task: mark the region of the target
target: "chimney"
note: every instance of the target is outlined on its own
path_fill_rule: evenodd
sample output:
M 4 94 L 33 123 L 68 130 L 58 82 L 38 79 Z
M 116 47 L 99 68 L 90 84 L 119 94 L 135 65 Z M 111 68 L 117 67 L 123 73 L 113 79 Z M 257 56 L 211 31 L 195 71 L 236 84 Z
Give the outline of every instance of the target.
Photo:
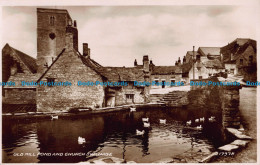
M 135 66 L 139 65 L 137 64 L 137 60 L 135 58 L 134 65 Z
M 91 54 L 91 49 L 89 47 L 88 49 L 88 54 L 89 58 Z
M 143 58 L 143 68 L 144 72 L 148 73 L 149 71 L 149 59 L 148 55 L 144 55 Z
M 76 28 L 77 27 L 77 23 L 75 19 L 74 21 L 74 27 Z
M 153 65 L 152 59 L 151 61 L 150 59 L 150 64 Z
M 83 56 L 85 57 L 89 56 L 89 52 L 88 43 L 83 43 Z
M 182 64 L 181 63 L 180 56 L 178 60 L 178 65 Z
M 183 64 L 187 63 L 186 62 L 186 56 L 184 56 L 183 59 Z
M 178 66 L 178 62 L 176 60 L 175 65 L 176 66 Z
M 66 41 L 65 39 L 66 43 L 66 49 L 71 50 L 73 50 L 73 34 L 71 33 L 66 33 Z

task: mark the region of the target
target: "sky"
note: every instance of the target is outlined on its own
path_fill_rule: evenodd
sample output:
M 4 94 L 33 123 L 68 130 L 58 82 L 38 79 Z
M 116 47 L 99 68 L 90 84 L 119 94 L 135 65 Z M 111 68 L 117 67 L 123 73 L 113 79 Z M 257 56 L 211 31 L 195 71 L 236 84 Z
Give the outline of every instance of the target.
M 67 9 L 71 15 L 72 19 L 77 21 L 79 36 L 79 51 L 82 52 L 82 43 L 88 43 L 91 50 L 91 57 L 103 66 L 133 66 L 135 58 L 139 64 L 142 64 L 142 59 L 143 55 L 148 55 L 155 65 L 174 65 L 178 57 L 183 57 L 187 51 L 191 51 L 194 45 L 196 50 L 199 47 L 221 47 L 231 42 L 237 38 L 247 38 L 256 39 L 256 21 L 258 19 L 256 8 L 248 6 L 208 6 L 204 5 L 198 6 L 189 6 L 184 6 L 79 6 L 65 6 L 47 7 L 45 8 Z M 2 7 L 2 48 L 7 42 L 11 46 L 35 58 L 37 55 L 37 30 L 36 7 L 23 7 Z

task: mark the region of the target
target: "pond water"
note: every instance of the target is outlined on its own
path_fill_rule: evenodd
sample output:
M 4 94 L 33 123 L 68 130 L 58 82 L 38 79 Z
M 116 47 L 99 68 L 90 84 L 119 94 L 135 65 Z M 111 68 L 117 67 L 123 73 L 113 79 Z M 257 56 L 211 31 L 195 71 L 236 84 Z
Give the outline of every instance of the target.
M 220 124 L 220 114 L 203 110 L 198 110 L 194 111 L 183 109 L 137 109 L 136 112 L 125 111 L 94 115 L 82 116 L 68 116 L 70 117 L 60 116 L 58 120 L 44 119 L 23 120 L 11 119 L 3 119 L 3 132 L 2 136 L 3 150 L 3 162 L 8 163 L 32 163 L 36 162 L 47 163 L 72 163 L 86 161 L 92 161 L 103 156 L 98 157 L 90 156 L 86 153 L 98 153 L 109 154 L 115 157 L 123 159 L 127 161 L 134 161 L 140 163 L 148 163 L 157 161 L 165 158 L 183 156 L 190 154 L 191 159 L 199 159 L 195 155 L 206 155 L 222 144 Z M 142 119 L 148 116 L 150 124 L 150 128 L 144 128 Z M 207 118 L 212 115 L 216 116 L 217 122 L 211 123 L 207 122 Z M 206 118 L 204 123 L 195 123 L 194 120 L 201 117 Z M 82 144 L 78 143 L 78 136 L 85 138 L 86 142 Z M 136 129 L 145 131 L 144 135 L 136 135 Z M 160 124 L 158 119 L 166 119 L 166 124 Z M 192 126 L 186 126 L 187 120 L 192 120 Z M 202 125 L 203 130 L 196 130 L 197 125 Z M 72 153 L 77 153 L 80 155 L 67 155 Z M 55 156 L 54 154 L 60 154 Z

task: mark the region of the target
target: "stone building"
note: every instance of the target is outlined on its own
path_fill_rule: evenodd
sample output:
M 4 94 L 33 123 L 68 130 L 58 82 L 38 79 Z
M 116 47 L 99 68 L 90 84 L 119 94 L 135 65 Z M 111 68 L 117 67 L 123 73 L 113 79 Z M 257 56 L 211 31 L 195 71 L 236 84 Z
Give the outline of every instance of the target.
M 135 85 L 135 81 L 142 82 L 167 82 L 171 83 L 176 82 L 183 82 L 187 85 L 191 79 L 205 79 L 217 73 L 225 71 L 223 60 L 227 68 L 229 62 L 235 62 L 239 73 L 249 77 L 255 73 L 248 72 L 256 62 L 256 43 L 250 40 L 241 44 L 242 40 L 237 40 L 236 44 L 232 43 L 220 49 L 223 55 L 221 56 L 219 47 L 200 47 L 195 53 L 195 58 L 192 51 L 188 51 L 182 62 L 180 58 L 176 61 L 175 66 L 155 66 L 148 56 L 144 54 L 142 64 L 138 65 L 135 59 L 133 67 L 105 67 L 93 60 L 87 43 L 83 43 L 83 50 L 81 55 L 78 49 L 78 33 L 76 21 L 73 21 L 67 10 L 59 9 L 47 9 L 37 8 L 37 60 L 17 50 L 6 44 L 2 51 L 2 66 L 3 72 L 2 76 L 3 82 L 11 81 L 15 82 L 15 86 L 3 86 L 3 104 L 20 105 L 32 105 L 37 106 L 37 111 L 45 111 L 68 110 L 71 108 L 89 107 L 93 108 L 106 107 L 112 107 L 120 105 L 142 103 L 146 103 L 150 101 L 149 94 L 151 88 L 166 88 L 174 86 L 163 85 L 157 86 Z M 22 86 L 21 81 L 32 82 L 64 83 L 64 86 L 50 86 L 38 85 Z M 89 82 L 112 83 L 116 82 L 122 85 L 81 85 L 77 83 L 80 82 Z M 245 61 L 241 65 L 241 58 Z M 229 67 L 231 69 L 234 65 Z
M 22 86 L 20 82 L 23 81 L 33 81 L 37 80 L 36 72 L 37 72 L 36 60 L 30 56 L 16 49 L 15 49 L 8 44 L 6 44 L 2 50 L 2 82 L 13 82 L 15 83 L 14 87 L 12 84 L 11 86 L 7 85 L 2 88 L 2 100 L 3 104 L 13 104 L 17 105 L 28 104 L 35 104 L 36 102 L 36 87 L 31 86 L 31 87 L 26 86 Z
M 245 81 L 256 81 L 257 79 L 257 66 L 256 45 L 256 41 L 251 39 L 243 38 L 237 38 L 237 39 L 225 46 L 221 48 L 222 62 L 224 63 L 226 70 L 229 74 L 236 75 L 242 75 Z

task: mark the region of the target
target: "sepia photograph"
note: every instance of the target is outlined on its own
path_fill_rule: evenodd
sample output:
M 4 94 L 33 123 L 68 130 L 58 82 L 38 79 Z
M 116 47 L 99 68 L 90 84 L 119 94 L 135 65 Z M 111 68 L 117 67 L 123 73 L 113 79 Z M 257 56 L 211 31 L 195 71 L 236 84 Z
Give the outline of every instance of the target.
M 257 42 L 259 38 L 260 2 L 247 3 L 181 4 L 139 3 L 128 5 L 122 3 L 108 4 L 86 4 L 67 5 L 57 3 L 39 4 L 2 4 L 1 9 L 1 82 L 1 141 L 1 160 L 2 164 L 17 163 L 81 163 L 85 164 L 132 163 L 258 163 L 257 140 L 257 91 L 260 85 L 257 69 Z

